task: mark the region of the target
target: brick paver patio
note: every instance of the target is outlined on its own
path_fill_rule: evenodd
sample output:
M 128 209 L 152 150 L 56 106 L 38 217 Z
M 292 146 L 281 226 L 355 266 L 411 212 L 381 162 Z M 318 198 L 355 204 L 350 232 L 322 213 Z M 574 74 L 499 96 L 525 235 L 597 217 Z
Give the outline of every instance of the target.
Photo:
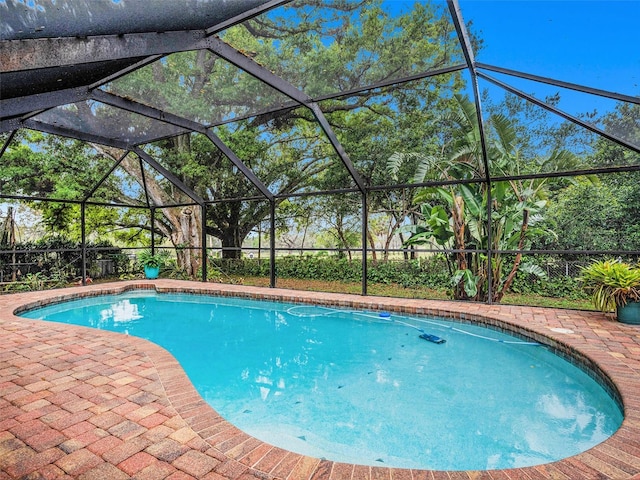
M 115 480 L 133 478 L 142 480 L 179 479 L 358 479 L 413 480 L 486 479 L 640 479 L 640 327 L 622 325 L 598 313 L 511 306 L 496 306 L 304 292 L 167 280 L 123 282 L 43 292 L 34 292 L 0 296 L 0 479 L 50 479 Z M 161 291 L 186 291 L 291 301 L 312 301 L 351 307 L 434 314 L 507 327 L 545 343 L 582 364 L 605 383 L 624 405 L 625 419 L 619 431 L 603 443 L 579 455 L 558 462 L 522 469 L 462 472 L 421 471 L 344 464 L 295 454 L 256 440 L 223 420 L 197 393 L 174 358 L 162 348 L 142 339 L 93 329 L 18 318 L 12 313 L 22 306 L 87 295 L 101 291 L 115 293 L 126 288 L 155 288 Z

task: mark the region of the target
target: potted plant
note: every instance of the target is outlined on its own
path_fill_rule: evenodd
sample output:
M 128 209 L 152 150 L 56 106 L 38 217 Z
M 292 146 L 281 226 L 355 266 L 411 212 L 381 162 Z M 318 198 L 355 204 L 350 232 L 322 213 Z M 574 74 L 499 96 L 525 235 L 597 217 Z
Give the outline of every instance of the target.
M 596 261 L 582 270 L 579 279 L 583 283 L 584 289 L 592 295 L 592 302 L 597 309 L 605 313 L 615 311 L 619 322 L 631 324 L 640 324 L 640 264 L 635 266 L 618 260 Z
M 149 279 L 154 279 L 158 277 L 161 268 L 165 265 L 166 261 L 167 253 L 163 251 L 158 253 L 152 253 L 152 249 L 145 249 L 138 254 L 138 260 L 144 269 L 145 277 Z

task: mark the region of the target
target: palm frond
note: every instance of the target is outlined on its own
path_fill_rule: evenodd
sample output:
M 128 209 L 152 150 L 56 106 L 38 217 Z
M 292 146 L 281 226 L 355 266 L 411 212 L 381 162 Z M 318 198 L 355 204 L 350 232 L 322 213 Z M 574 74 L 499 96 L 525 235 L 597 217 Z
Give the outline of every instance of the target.
M 432 160 L 431 156 L 425 156 L 419 153 L 413 152 L 395 152 L 387 159 L 386 169 L 391 178 L 396 181 L 398 180 L 398 174 L 403 164 L 407 163 L 413 160 L 417 160 L 419 168 L 424 163 L 430 164 Z
M 406 154 L 399 152 L 395 152 L 387 159 L 386 169 L 388 173 L 392 179 L 397 180 L 397 175 L 400 168 L 403 163 L 404 163 Z
M 436 172 L 441 170 L 441 166 L 443 163 L 442 159 L 432 155 L 428 156 L 425 156 L 421 158 L 413 178 L 414 183 L 420 183 L 425 181 L 425 179 L 434 177 Z
M 491 122 L 494 131 L 498 138 L 496 144 L 502 153 L 507 153 L 512 152 L 515 148 L 517 140 L 517 134 L 513 122 L 503 114 L 495 114 L 491 116 Z

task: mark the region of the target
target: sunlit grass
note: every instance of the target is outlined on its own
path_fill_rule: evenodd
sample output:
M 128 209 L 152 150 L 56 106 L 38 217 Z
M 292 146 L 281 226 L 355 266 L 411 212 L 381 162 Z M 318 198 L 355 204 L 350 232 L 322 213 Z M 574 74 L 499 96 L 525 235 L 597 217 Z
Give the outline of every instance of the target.
M 312 291 L 338 293 L 361 294 L 362 288 L 361 283 L 353 282 L 327 281 L 303 279 L 277 278 L 277 288 L 307 291 Z M 503 299 L 502 304 L 535 306 L 555 308 L 586 310 L 594 310 L 593 304 L 588 300 L 548 297 L 537 295 L 508 293 Z M 440 290 L 424 288 L 408 288 L 395 284 L 375 284 L 369 283 L 366 291 L 370 295 L 403 298 L 417 298 L 433 300 L 449 300 L 445 290 Z M 269 277 L 234 277 L 228 279 L 238 284 L 269 287 Z

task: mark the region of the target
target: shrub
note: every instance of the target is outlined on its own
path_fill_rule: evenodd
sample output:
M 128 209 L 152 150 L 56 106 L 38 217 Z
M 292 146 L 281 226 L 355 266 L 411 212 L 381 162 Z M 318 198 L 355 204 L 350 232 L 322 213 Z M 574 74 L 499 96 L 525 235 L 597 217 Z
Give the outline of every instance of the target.
M 367 269 L 369 282 L 384 284 L 397 284 L 407 288 L 422 286 L 432 288 L 443 288 L 447 286 L 449 277 L 445 259 L 441 256 L 434 256 L 426 259 L 403 261 L 378 261 L 375 265 L 370 261 Z M 335 281 L 358 282 L 362 280 L 362 266 L 359 260 L 350 261 L 346 258 L 323 255 L 306 255 L 302 256 L 293 255 L 276 258 L 276 275 L 282 278 L 313 279 L 325 281 Z M 217 269 L 227 275 L 246 276 L 268 276 L 270 267 L 269 260 L 245 259 L 211 259 L 211 264 Z

